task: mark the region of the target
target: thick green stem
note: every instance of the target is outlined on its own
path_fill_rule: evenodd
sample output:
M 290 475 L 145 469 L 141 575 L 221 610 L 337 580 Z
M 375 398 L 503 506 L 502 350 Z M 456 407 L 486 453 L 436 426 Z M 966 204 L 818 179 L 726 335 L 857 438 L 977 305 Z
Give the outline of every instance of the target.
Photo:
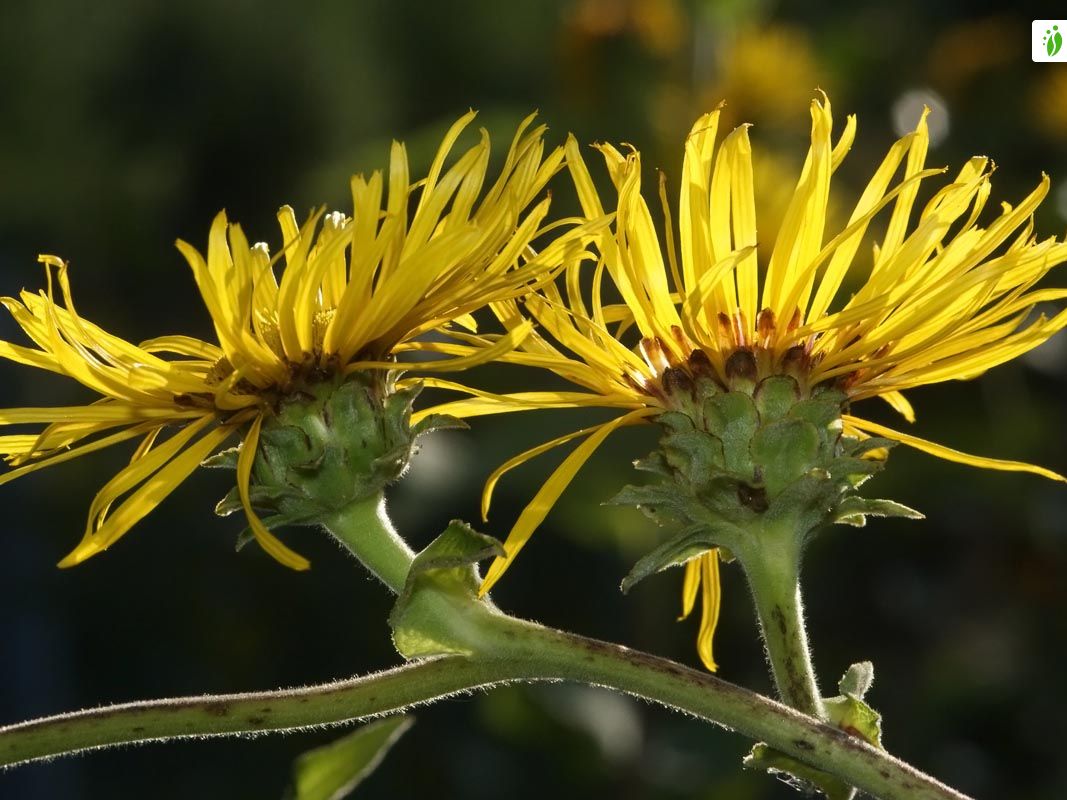
M 763 530 L 751 538 L 756 545 L 739 554 L 753 595 L 769 663 L 779 695 L 783 702 L 811 716 L 826 719 L 825 711 L 812 664 L 803 614 L 799 577 L 801 547 L 794 532 L 790 530 Z
M 384 498 L 380 494 L 349 505 L 341 511 L 324 520 L 325 527 L 395 594 L 399 594 L 403 588 L 415 554 L 393 527 L 386 512 Z
M 393 712 L 469 690 L 514 682 L 569 680 L 622 691 L 727 727 L 836 776 L 883 800 L 963 800 L 967 798 L 878 749 L 816 719 L 710 675 L 627 648 L 558 631 L 504 615 L 491 606 L 444 591 L 423 588 L 421 612 L 446 640 L 452 637 L 472 654 L 417 661 L 391 670 L 336 683 L 291 690 L 138 702 L 66 714 L 0 728 L 0 768 L 118 744 L 189 737 L 196 738 L 320 727 Z M 414 555 L 392 528 L 379 498 L 353 505 L 326 521 L 327 527 L 396 593 L 402 590 Z M 782 597 L 766 593 L 768 619 L 775 620 L 774 608 L 792 608 L 797 626 L 803 663 L 811 673 L 795 595 Z M 756 581 L 753 589 L 785 585 L 795 587 L 795 559 L 792 584 L 766 570 Z M 788 664 L 801 655 L 773 656 L 772 663 Z M 819 698 L 813 687 L 809 697 Z
M 0 728 L 0 767 L 111 745 L 172 738 L 299 730 L 389 713 L 468 690 L 513 682 L 568 680 L 616 689 L 677 709 L 763 741 L 797 759 L 832 772 L 874 796 L 888 800 L 967 800 L 963 796 L 893 757 L 845 733 L 745 689 L 675 663 L 612 644 L 559 632 L 499 615 L 492 624 L 503 650 L 499 657 L 448 657 L 423 661 L 347 681 L 294 690 L 149 701 L 88 710 Z

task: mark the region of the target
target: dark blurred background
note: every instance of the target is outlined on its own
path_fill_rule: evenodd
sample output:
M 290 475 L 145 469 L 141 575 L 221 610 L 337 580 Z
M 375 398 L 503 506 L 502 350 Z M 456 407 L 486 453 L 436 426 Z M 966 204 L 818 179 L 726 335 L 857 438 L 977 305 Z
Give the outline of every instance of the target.
M 772 230 L 807 149 L 809 99 L 817 86 L 830 93 L 838 119 L 859 114 L 858 143 L 835 178 L 834 212 L 840 222 L 891 141 L 913 125 L 923 102 L 933 107 L 930 164 L 955 167 L 977 152 L 997 161 L 993 200 L 1017 201 L 1048 171 L 1054 187 L 1036 222 L 1042 236 L 1063 233 L 1067 218 L 1067 65 L 1030 63 L 1030 19 L 1049 13 L 987 2 L 782 4 L 766 1 L 601 0 L 416 2 L 78 2 L 6 0 L 0 7 L 0 294 L 43 285 L 39 251 L 69 258 L 80 312 L 133 341 L 164 333 L 210 334 L 209 322 L 173 241 L 179 235 L 203 247 L 211 217 L 223 206 L 256 237 L 276 243 L 272 217 L 279 204 L 344 206 L 349 174 L 384 166 L 391 137 L 407 140 L 414 163 L 424 169 L 445 127 L 469 107 L 478 108 L 501 153 L 520 117 L 539 108 L 556 143 L 570 130 L 582 140 L 631 141 L 676 180 L 684 136 L 696 115 L 727 99 L 727 125 L 752 122 L 762 230 Z M 871 490 L 925 511 L 926 522 L 883 521 L 830 531 L 808 551 L 805 577 L 817 669 L 827 694 L 850 662 L 872 659 L 878 677 L 869 700 L 885 712 L 885 743 L 891 751 L 979 798 L 1067 797 L 1062 643 L 1067 633 L 1067 488 L 1033 476 L 982 472 L 898 449 Z M 253 548 L 234 555 L 237 522 L 210 513 L 228 480 L 216 472 L 197 475 L 111 551 L 72 571 L 53 566 L 78 540 L 92 494 L 130 453 L 115 451 L 78 460 L 2 487 L 4 522 L 0 549 L 0 723 L 115 701 L 315 683 L 395 664 L 385 621 L 391 598 L 320 536 L 302 528 L 286 537 L 315 562 L 310 574 L 290 573 Z M 421 709 L 414 728 L 362 788 L 359 797 L 559 798 L 789 798 L 793 792 L 770 778 L 740 771 L 743 739 L 633 700 L 573 685 L 498 690 Z M 681 573 L 659 576 L 621 597 L 617 581 L 657 537 L 638 512 L 597 507 L 632 477 L 628 464 L 655 444 L 652 428 L 619 434 L 594 458 L 494 594 L 505 610 L 694 664 L 695 619 L 675 625 Z M 294 756 L 338 734 L 320 732 L 249 740 L 174 743 L 91 754 L 0 775 L 0 798 L 281 798 Z M 912 391 L 918 434 L 967 450 L 1067 469 L 1063 446 L 1067 355 L 1062 337 L 979 380 Z M 476 520 L 479 486 L 493 466 L 522 449 L 602 415 L 560 412 L 476 421 L 472 431 L 434 436 L 390 501 L 399 527 L 421 547 L 453 516 Z M 715 644 L 723 678 L 770 692 L 747 590 L 737 569 L 726 567 L 723 620 Z M 78 386 L 5 363 L 0 365 L 1 405 L 58 405 L 90 399 Z M 548 456 L 504 480 L 488 531 L 501 537 L 554 463 Z M 514 369 L 483 369 L 483 386 L 531 389 L 542 378 Z M 898 424 L 874 401 L 866 414 Z M 22 342 L 8 319 L 0 336 Z M 562 184 L 556 207 L 570 203 Z

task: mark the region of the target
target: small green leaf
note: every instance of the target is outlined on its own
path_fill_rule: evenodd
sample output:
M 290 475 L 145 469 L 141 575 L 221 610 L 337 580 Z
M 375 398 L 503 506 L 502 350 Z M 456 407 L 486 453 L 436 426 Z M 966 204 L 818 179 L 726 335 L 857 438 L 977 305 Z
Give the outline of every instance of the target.
M 397 650 L 407 659 L 447 655 L 468 655 L 473 652 L 469 641 L 464 640 L 463 634 L 475 632 L 464 623 L 469 612 L 480 613 L 493 608 L 477 598 L 480 581 L 477 562 L 506 555 L 503 546 L 494 538 L 478 533 L 462 521 L 454 520 L 445 531 L 415 557 L 406 582 L 389 617 Z M 452 609 L 448 619 L 441 619 L 442 601 Z
M 378 720 L 362 726 L 336 741 L 305 753 L 295 761 L 293 771 L 293 791 L 289 794 L 295 800 L 340 800 L 349 796 L 365 778 L 374 771 L 394 744 L 413 724 L 415 718 L 405 715 L 398 715 Z
M 840 696 L 826 699 L 824 703 L 830 723 L 852 735 L 863 740 L 876 747 L 881 748 L 881 715 L 865 702 L 863 698 L 874 682 L 874 670 L 871 662 L 860 662 L 851 665 L 839 682 Z
M 860 738 L 877 747 L 881 747 L 881 715 L 863 701 L 855 697 L 846 695 L 839 697 L 826 699 L 824 703 L 831 722 L 836 726 L 853 736 Z
M 840 680 L 838 686 L 842 695 L 851 695 L 861 699 L 866 695 L 874 681 L 874 670 L 872 662 L 866 661 L 852 664 Z
M 408 580 L 409 584 L 418 579 L 430 575 L 439 578 L 447 578 L 454 581 L 466 591 L 476 593 L 480 581 L 475 564 L 480 561 L 495 557 L 502 557 L 506 554 L 500 542 L 494 538 L 477 532 L 463 521 L 453 520 L 445 531 L 414 558 Z
M 853 788 L 835 776 L 817 769 L 769 747 L 763 743 L 757 743 L 749 754 L 743 760 L 743 767 L 750 769 L 756 769 L 787 776 L 786 782 L 803 792 L 810 794 L 812 788 L 816 789 L 830 800 L 850 800 L 854 795 Z

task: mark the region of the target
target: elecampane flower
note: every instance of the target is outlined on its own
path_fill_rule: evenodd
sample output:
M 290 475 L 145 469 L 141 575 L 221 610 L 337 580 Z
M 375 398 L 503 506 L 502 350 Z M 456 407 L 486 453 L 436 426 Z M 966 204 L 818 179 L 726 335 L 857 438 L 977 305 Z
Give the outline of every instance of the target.
M 534 333 L 507 360 L 549 369 L 587 390 L 538 399 L 523 395 L 470 398 L 442 409 L 467 415 L 550 405 L 610 406 L 623 412 L 613 420 L 556 439 L 508 461 L 486 483 L 483 512 L 500 475 L 536 455 L 575 439 L 583 440 L 550 477 L 521 515 L 504 545 L 507 553 L 488 570 L 483 592 L 499 579 L 583 463 L 610 433 L 622 426 L 645 422 L 671 407 L 669 381 L 680 374 L 711 371 L 724 381 L 731 355 L 749 352 L 761 376 L 788 373 L 809 388 L 829 383 L 853 401 L 879 396 L 911 422 L 915 416 L 903 392 L 926 383 L 972 378 L 1039 345 L 1067 323 L 1067 311 L 1048 319 L 1030 315 L 1034 305 L 1067 297 L 1067 290 L 1034 288 L 1052 267 L 1067 260 L 1067 245 L 1052 238 L 1039 241 L 1033 235 L 1033 213 L 1048 191 L 1048 177 L 1015 207 L 1005 203 L 989 225 L 977 224 L 990 195 L 991 166 L 987 158 L 973 158 L 919 210 L 916 205 L 920 184 L 946 171 L 925 168 L 928 140 L 925 113 L 915 130 L 893 144 L 857 201 L 845 228 L 826 231 L 831 176 L 851 147 L 857 126 L 851 116 L 834 144 L 830 103 L 825 98 L 812 102 L 811 147 L 766 265 L 757 264 L 757 226 L 748 125 L 737 128 L 717 144 L 718 109 L 699 118 L 687 138 L 676 224 L 669 210 L 662 179 L 659 192 L 666 216 L 666 256 L 641 190 L 641 154 L 598 145 L 618 195 L 613 231 L 605 229 L 597 242 L 601 256 L 593 274 L 591 303 L 583 299 L 579 258 L 568 267 L 563 291 L 551 284 L 525 302 L 526 310 L 552 339 Z M 686 563 L 682 616 L 689 615 L 703 586 L 703 614 L 697 649 L 706 666 L 715 669 L 710 646 L 719 608 L 718 557 L 714 549 Z M 1057 474 L 1032 465 L 968 455 L 846 413 L 842 418 L 845 435 L 886 437 L 945 459 L 993 469 L 1030 471 L 1063 481 Z M 586 216 L 600 219 L 606 213 L 573 137 L 567 144 L 567 160 Z M 862 258 L 858 254 L 874 218 L 887 216 L 885 231 Z M 518 304 L 497 303 L 496 313 L 512 327 L 523 324 Z M 624 303 L 611 305 L 602 298 L 609 278 Z M 860 273 L 862 284 L 847 297 L 843 288 Z
M 547 214 L 549 199 L 533 202 L 564 160 L 561 147 L 544 157 L 543 126 L 530 129 L 531 116 L 520 126 L 498 178 L 486 187 L 490 150 L 488 134 L 446 168 L 449 153 L 474 112 L 450 128 L 425 178 L 412 182 L 404 146 L 394 142 L 389 172 L 352 178 L 353 215 L 315 213 L 301 226 L 289 206 L 277 213 L 284 247 L 274 259 L 264 244 L 250 245 L 240 227 L 220 212 L 210 229 L 206 255 L 179 241 L 216 330 L 216 343 L 174 334 L 133 345 L 80 317 L 72 299 L 67 265 L 55 256 L 44 256 L 48 290 L 0 300 L 35 346 L 0 342 L 2 357 L 74 378 L 99 396 L 86 406 L 0 409 L 0 425 L 45 424 L 43 431 L 0 436 L 0 450 L 13 469 L 0 477 L 1 483 L 130 439 L 140 439 L 129 465 L 105 484 L 91 504 L 83 540 L 59 565 L 72 566 L 107 548 L 147 514 L 229 438 L 244 434 L 237 474 L 240 496 L 254 535 L 268 553 L 291 568 L 306 569 L 309 563 L 276 538 L 253 512 L 249 499 L 249 477 L 261 425 L 275 403 L 302 381 L 365 369 L 416 366 L 393 362 L 395 354 L 428 346 L 418 338 L 456 325 L 474 331 L 472 312 L 489 302 L 510 299 L 549 277 L 567 241 L 562 236 L 536 257 L 529 248 Z M 459 370 L 491 359 L 520 341 L 527 329 L 515 329 L 465 357 L 419 362 L 424 372 Z M 279 281 L 274 266 L 284 260 Z

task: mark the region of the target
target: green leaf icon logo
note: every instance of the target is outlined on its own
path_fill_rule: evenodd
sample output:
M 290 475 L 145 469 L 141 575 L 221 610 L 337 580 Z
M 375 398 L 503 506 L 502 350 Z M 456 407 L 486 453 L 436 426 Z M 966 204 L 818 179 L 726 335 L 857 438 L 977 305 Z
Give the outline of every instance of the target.
M 1062 48 L 1063 44 L 1063 39 L 1062 35 L 1059 31 L 1057 25 L 1053 25 L 1051 30 L 1047 30 L 1043 42 L 1045 45 L 1048 56 L 1052 57 L 1058 54 Z

